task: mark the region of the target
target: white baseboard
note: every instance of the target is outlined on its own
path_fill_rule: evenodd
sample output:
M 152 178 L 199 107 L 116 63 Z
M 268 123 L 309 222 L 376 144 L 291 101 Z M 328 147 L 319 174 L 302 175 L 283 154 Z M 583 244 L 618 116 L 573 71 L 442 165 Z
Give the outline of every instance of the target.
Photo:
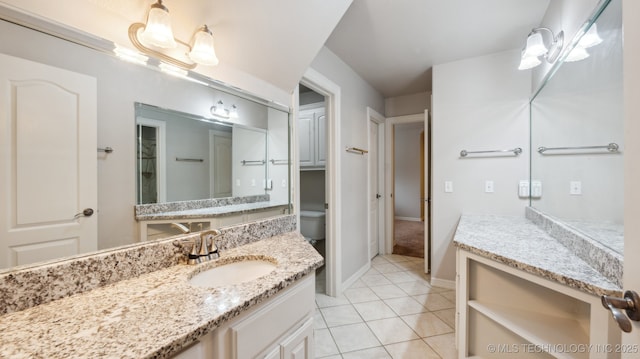
M 455 280 L 448 280 L 436 278 L 431 277 L 431 285 L 434 286 L 450 289 L 454 290 L 456 289 Z
M 395 220 L 413 221 L 419 222 L 422 221 L 421 218 L 407 217 L 397 217 L 399 216 L 395 217 L 394 216 Z
M 343 290 L 348 288 L 356 282 L 361 277 L 371 268 L 371 264 L 369 260 L 366 264 L 349 278 L 345 281 L 342 284 L 341 289 Z

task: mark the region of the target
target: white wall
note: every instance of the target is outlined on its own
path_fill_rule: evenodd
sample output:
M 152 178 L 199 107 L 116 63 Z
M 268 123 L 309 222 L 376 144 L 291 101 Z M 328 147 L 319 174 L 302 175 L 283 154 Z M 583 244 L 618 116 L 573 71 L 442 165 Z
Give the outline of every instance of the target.
M 452 284 L 455 279 L 455 251 L 452 241 L 460 215 L 464 213 L 485 213 L 523 216 L 528 200 L 517 197 L 518 180 L 528 179 L 528 143 L 528 100 L 530 92 L 530 73 L 517 70 L 521 51 L 515 50 L 433 66 L 432 166 L 432 198 L 433 202 L 432 239 L 432 278 L 434 282 L 443 281 Z M 460 151 L 464 149 L 469 151 L 480 150 L 509 149 L 520 146 L 524 152 L 519 156 L 490 158 L 486 157 L 459 158 Z M 493 180 L 495 193 L 484 193 L 485 180 Z M 453 181 L 454 193 L 444 193 L 444 181 Z
M 422 203 L 420 191 L 421 168 L 420 163 L 420 135 L 424 128 L 424 123 L 412 123 L 408 124 L 396 124 L 394 127 L 395 144 L 394 155 L 394 180 L 395 187 L 394 192 L 395 218 L 400 219 L 411 220 L 420 219 L 420 207 Z
M 367 200 L 367 157 L 358 155 L 341 150 L 339 154 L 341 163 L 341 175 L 339 179 L 342 190 L 342 229 L 338 239 L 338 244 L 342 250 L 342 282 L 346 280 L 367 264 L 368 245 Z M 324 46 L 312 63 L 311 67 L 341 87 L 341 120 L 340 125 L 341 139 L 340 148 L 351 147 L 367 148 L 368 138 L 366 106 L 368 106 L 380 113 L 384 113 L 384 100 L 381 94 L 376 91 L 339 58 Z
M 395 97 L 385 98 L 385 117 L 393 117 L 423 113 L 425 109 L 431 109 L 431 91 Z

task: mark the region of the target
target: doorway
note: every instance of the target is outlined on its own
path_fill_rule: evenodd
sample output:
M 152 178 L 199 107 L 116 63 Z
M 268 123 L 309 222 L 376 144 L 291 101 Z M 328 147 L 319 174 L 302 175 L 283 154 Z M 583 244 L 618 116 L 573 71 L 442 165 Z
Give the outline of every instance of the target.
M 429 140 L 428 115 L 426 111 L 422 114 L 394 117 L 388 118 L 386 122 L 386 161 L 389 166 L 386 177 L 386 191 L 389 195 L 386 208 L 385 252 L 420 257 L 425 259 L 425 272 L 429 273 L 429 250 L 430 246 L 429 237 L 429 197 Z
M 341 230 L 341 187 L 339 182 L 340 174 L 340 158 L 339 154 L 340 148 L 340 106 L 341 90 L 339 86 L 318 72 L 312 69 L 308 69 L 299 83 L 325 97 L 325 121 L 324 125 L 325 137 L 325 186 L 325 273 L 326 279 L 325 294 L 331 296 L 338 296 L 342 293 L 340 236 Z M 294 159 L 293 169 L 296 174 L 295 185 L 298 195 L 300 190 L 300 155 L 299 150 L 302 140 L 299 134 L 300 130 L 297 123 L 294 127 L 293 147 L 296 151 L 292 155 Z M 296 195 L 294 199 L 294 206 L 297 210 L 298 215 L 300 215 L 300 196 Z M 295 108 L 296 118 L 299 111 L 298 96 L 298 88 L 295 93 Z M 302 218 L 298 217 L 299 224 Z

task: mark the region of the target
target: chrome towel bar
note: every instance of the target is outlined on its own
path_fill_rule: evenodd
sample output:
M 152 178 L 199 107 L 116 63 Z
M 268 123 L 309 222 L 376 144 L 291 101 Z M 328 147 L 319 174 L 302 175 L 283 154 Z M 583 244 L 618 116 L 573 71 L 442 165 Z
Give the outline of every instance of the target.
M 608 145 L 598 146 L 585 146 L 563 147 L 539 147 L 537 151 L 543 155 L 546 151 L 567 150 L 573 150 L 596 149 L 605 149 L 608 151 L 613 153 L 618 152 L 619 148 L 618 144 L 614 143 L 609 143 Z
M 176 157 L 176 161 L 187 162 L 201 162 L 205 161 L 203 159 L 189 158 L 182 158 Z
M 264 160 L 243 160 L 241 161 L 242 165 L 263 165 L 267 162 Z
M 473 151 L 461 150 L 460 153 L 460 157 L 466 157 L 470 154 L 476 154 L 497 153 L 502 153 L 511 152 L 516 156 L 522 153 L 522 149 L 518 147 L 518 148 L 503 150 L 495 150 L 477 151 Z

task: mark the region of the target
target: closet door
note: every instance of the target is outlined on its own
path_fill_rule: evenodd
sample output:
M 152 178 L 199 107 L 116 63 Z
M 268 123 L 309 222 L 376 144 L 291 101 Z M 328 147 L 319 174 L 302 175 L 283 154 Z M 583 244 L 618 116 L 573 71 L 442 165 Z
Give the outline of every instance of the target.
M 97 99 L 96 80 L 88 76 L 6 55 L 0 54 L 0 182 L 0 268 L 26 264 L 91 251 L 97 249 Z

